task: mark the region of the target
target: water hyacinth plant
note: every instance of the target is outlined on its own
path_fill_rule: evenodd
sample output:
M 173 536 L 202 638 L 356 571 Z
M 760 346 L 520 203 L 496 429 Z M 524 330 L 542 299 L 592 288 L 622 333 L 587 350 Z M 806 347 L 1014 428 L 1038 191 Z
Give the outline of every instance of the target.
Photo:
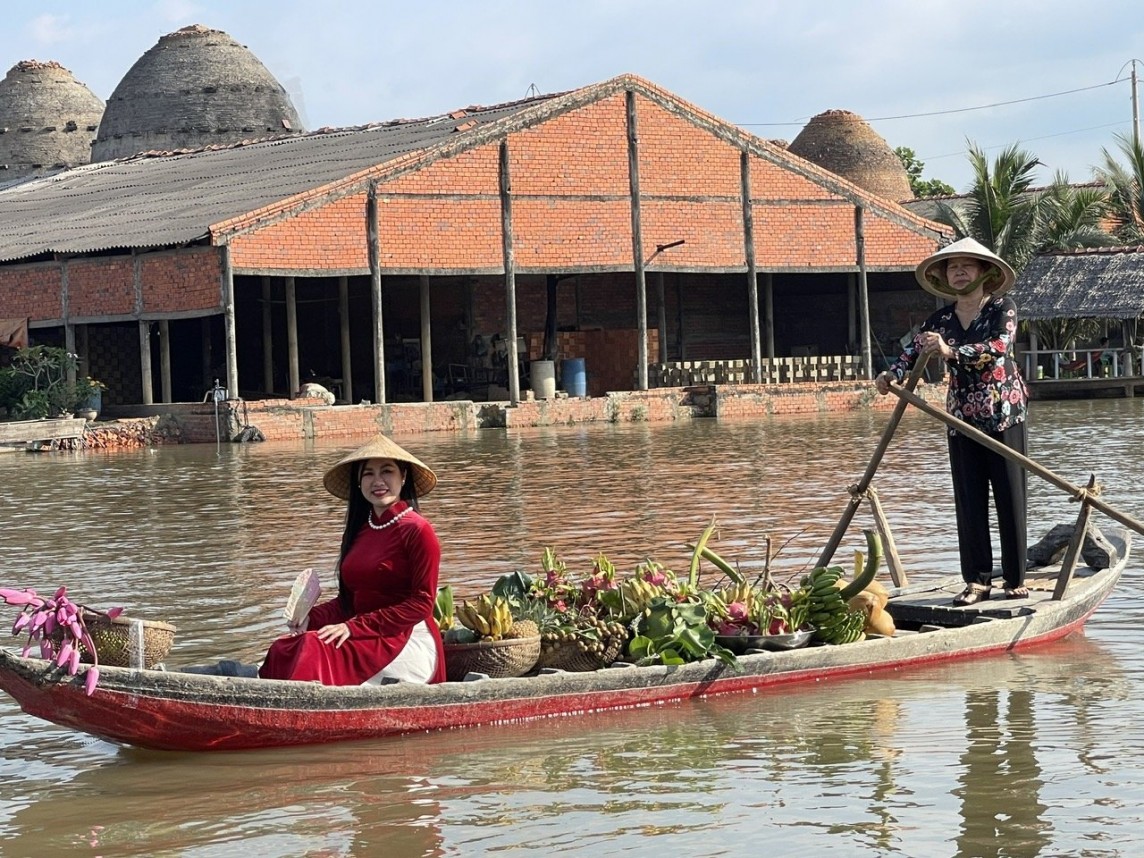
M 81 647 L 91 654 L 93 664 L 87 670 L 85 678 L 85 693 L 90 696 L 97 686 L 99 677 L 98 658 L 95 646 L 84 622 L 84 612 L 89 611 L 113 619 L 122 613 L 123 608 L 119 607 L 102 612 L 74 603 L 66 596 L 66 587 L 61 586 L 50 599 L 40 596 L 32 589 L 19 590 L 0 588 L 0 597 L 8 604 L 22 608 L 13 625 L 12 636 L 27 633 L 28 637 L 20 654 L 26 658 L 38 642 L 40 657 L 53 661 L 58 668 L 66 668 L 68 674 L 73 676 L 78 672 L 81 656 Z

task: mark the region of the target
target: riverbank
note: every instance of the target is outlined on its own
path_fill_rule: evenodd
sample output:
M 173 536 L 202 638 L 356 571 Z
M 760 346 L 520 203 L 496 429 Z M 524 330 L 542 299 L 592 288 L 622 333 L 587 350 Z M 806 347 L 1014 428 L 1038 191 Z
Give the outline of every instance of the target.
M 81 439 L 56 441 L 56 449 L 107 449 L 238 440 L 298 440 L 365 437 L 379 432 L 394 435 L 606 423 L 668 423 L 702 419 L 728 420 L 789 414 L 892 410 L 896 399 L 877 396 L 867 382 L 837 382 L 764 385 L 705 385 L 614 393 L 592 398 L 561 397 L 517 403 L 459 401 L 373 405 L 328 405 L 319 399 L 230 400 L 218 403 L 180 403 L 108 409 L 116 419 L 88 424 Z M 926 400 L 941 404 L 944 400 L 944 385 L 921 384 L 917 389 Z

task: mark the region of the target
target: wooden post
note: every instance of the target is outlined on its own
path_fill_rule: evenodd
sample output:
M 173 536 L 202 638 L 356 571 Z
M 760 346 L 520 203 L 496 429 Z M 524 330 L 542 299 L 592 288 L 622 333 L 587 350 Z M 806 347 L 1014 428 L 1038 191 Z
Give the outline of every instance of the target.
M 200 337 L 201 351 L 200 355 L 201 363 L 201 385 L 205 391 L 213 386 L 213 354 L 211 317 L 204 316 L 200 318 Z
M 170 404 L 173 400 L 171 370 L 171 354 L 169 320 L 163 318 L 159 323 L 161 394 L 161 402 Z
M 643 391 L 648 389 L 647 309 L 646 302 L 646 287 L 641 220 L 638 137 L 637 117 L 635 93 L 629 90 L 625 94 L 627 121 L 627 139 L 633 258 L 636 285 L 637 325 L 637 389 Z
M 677 271 L 674 276 L 676 289 L 677 313 L 677 348 L 679 356 L 678 359 L 682 362 L 687 360 L 686 333 L 684 315 L 684 296 L 682 284 L 682 277 Z
M 229 398 L 235 399 L 239 398 L 239 384 L 237 360 L 235 306 L 234 280 L 228 245 L 222 245 L 220 249 L 222 257 L 222 278 L 226 363 L 226 385 Z
M 367 198 L 367 240 L 371 287 L 373 361 L 376 400 L 380 405 L 386 402 L 386 368 L 384 348 L 384 334 L 381 277 L 380 268 L 379 223 L 376 182 L 372 182 L 369 187 Z
M 297 324 L 297 311 L 295 277 L 284 277 L 285 294 L 287 347 L 288 391 L 288 398 L 293 399 L 298 395 L 300 385 L 299 347 Z
M 657 297 L 658 335 L 659 340 L 658 351 L 658 356 L 660 364 L 666 364 L 668 359 L 667 336 L 667 326 L 664 276 L 663 272 L 658 272 L 656 277 Z
M 141 372 L 142 404 L 147 405 L 153 404 L 153 384 L 150 339 L 150 321 L 140 320 L 138 326 Z
M 856 206 L 854 212 L 855 235 L 858 272 L 860 331 L 863 364 L 867 379 L 874 379 L 871 345 L 868 290 L 865 251 L 864 220 L 864 210 L 862 206 Z
M 342 390 L 343 400 L 351 404 L 354 400 L 352 381 L 352 367 L 351 344 L 349 322 L 348 277 L 342 276 L 339 280 L 339 315 L 340 339 Z
M 420 344 L 422 369 L 421 373 L 423 402 L 433 402 L 433 386 L 430 299 L 430 283 L 428 275 L 422 274 L 420 278 Z
M 1052 597 L 1056 601 L 1063 599 L 1074 574 L 1088 531 L 1089 520 L 1091 516 L 1092 506 L 1089 498 L 1099 494 L 1100 489 L 1093 473 L 1084 491 L 1080 509 L 1072 537 L 1064 555 Z
M 775 359 L 774 318 L 773 295 L 773 275 L 769 272 L 764 275 L 763 283 L 764 291 L 764 315 L 763 319 L 765 340 L 765 351 L 767 359 Z
M 76 327 L 76 352 L 79 356 L 79 374 L 86 376 L 91 376 L 90 359 L 89 325 L 80 325 Z
M 900 559 L 888 521 L 875 489 L 871 486 L 866 493 L 875 524 L 881 536 L 884 556 L 894 585 L 898 587 L 904 587 L 908 585 L 908 580 Z
M 507 138 L 501 141 L 499 148 L 499 186 L 502 221 L 502 255 L 505 278 L 508 376 L 510 401 L 513 406 L 520 402 L 520 384 L 515 286 L 515 263 L 513 239 L 511 176 Z
M 264 275 L 261 279 L 261 289 L 262 311 L 261 315 L 262 325 L 263 381 L 263 390 L 271 394 L 274 390 L 273 365 L 273 333 L 272 310 L 272 278 Z
M 745 259 L 746 257 L 749 311 L 754 382 L 759 383 L 761 378 L 762 348 L 756 260 L 754 237 L 753 209 L 751 199 L 750 157 L 748 151 L 743 151 L 740 156 L 741 187 Z

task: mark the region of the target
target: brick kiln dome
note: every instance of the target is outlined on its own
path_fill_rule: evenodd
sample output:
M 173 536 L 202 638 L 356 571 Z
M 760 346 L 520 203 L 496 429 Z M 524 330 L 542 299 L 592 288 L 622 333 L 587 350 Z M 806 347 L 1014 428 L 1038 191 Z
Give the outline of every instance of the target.
M 68 70 L 56 62 L 25 60 L 12 67 L 0 84 L 0 182 L 67 168 L 88 163 L 91 158 L 91 147 L 104 107 L 103 102 Z
M 193 24 L 164 36 L 130 68 L 110 97 L 92 151 L 92 161 L 112 160 L 151 150 L 167 151 L 233 143 L 248 139 L 299 134 L 304 130 L 287 92 L 252 52 L 222 31 Z
M 872 193 L 889 200 L 902 201 L 914 198 L 907 174 L 899 158 L 882 138 L 857 114 L 843 110 L 829 110 L 813 117 L 789 146 L 788 151 L 835 173 Z

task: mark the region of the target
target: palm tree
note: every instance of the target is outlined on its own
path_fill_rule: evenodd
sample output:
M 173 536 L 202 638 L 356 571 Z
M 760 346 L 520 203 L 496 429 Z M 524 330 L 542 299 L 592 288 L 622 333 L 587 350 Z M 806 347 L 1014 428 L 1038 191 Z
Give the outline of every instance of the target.
M 1144 244 L 1144 149 L 1139 142 L 1126 135 L 1117 134 L 1115 138 L 1127 162 L 1125 167 L 1106 149 L 1102 149 L 1105 164 L 1094 171 L 1097 179 L 1104 182 L 1109 194 L 1108 214 L 1113 223 L 1113 231 L 1126 244 Z
M 983 152 L 970 141 L 968 157 L 973 168 L 974 178 L 966 203 L 956 208 L 946 203 L 939 203 L 936 220 L 953 227 L 957 238 L 971 237 L 988 247 L 1019 270 L 1038 249 L 1038 206 L 1036 196 L 1030 193 L 1034 180 L 1034 170 L 1042 164 L 1036 157 L 1014 145 L 1000 152 L 991 165 Z
M 1052 184 L 1038 195 L 1037 252 L 1062 251 L 1078 248 L 1107 247 L 1120 244 L 1119 239 L 1105 229 L 1110 196 L 1104 187 L 1091 185 L 1077 186 L 1070 183 L 1066 173 L 1058 172 L 1054 177 Z

